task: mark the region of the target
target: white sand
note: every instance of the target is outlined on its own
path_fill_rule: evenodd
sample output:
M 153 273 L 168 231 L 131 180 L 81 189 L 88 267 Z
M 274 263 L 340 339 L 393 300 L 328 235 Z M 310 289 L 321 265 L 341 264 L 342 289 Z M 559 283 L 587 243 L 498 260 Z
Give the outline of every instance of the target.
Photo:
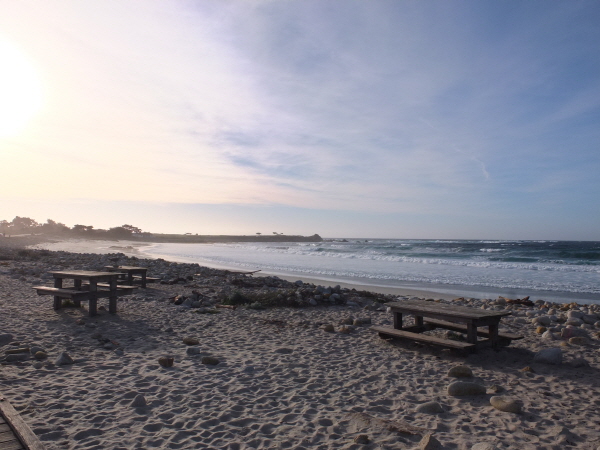
M 600 444 L 600 363 L 598 339 L 582 346 L 543 341 L 530 324 L 520 325 L 513 319 L 503 320 L 510 329 L 525 334 L 526 338 L 500 351 L 486 350 L 467 357 L 415 344 L 383 341 L 367 325 L 357 327 L 351 334 L 327 333 L 320 329 L 321 324 L 332 323 L 339 329 L 340 320 L 350 317 L 371 318 L 373 325 L 390 325 L 392 314 L 349 307 L 223 311 L 213 315 L 183 312 L 166 300 L 178 294 L 190 294 L 191 287 L 156 285 L 120 302 L 117 316 L 101 310 L 100 315 L 90 319 L 85 308 L 53 311 L 51 297 L 38 297 L 31 288 L 37 280 L 27 275 L 20 279 L 5 274 L 14 262 L 0 264 L 0 334 L 11 333 L 14 341 L 0 348 L 1 356 L 8 349 L 38 345 L 49 355 L 37 369 L 34 360 L 0 365 L 0 392 L 10 400 L 48 449 L 283 449 L 388 449 L 417 448 L 425 433 L 431 433 L 446 449 L 469 449 L 477 443 L 494 443 L 501 449 L 596 449 Z M 477 383 L 502 386 L 505 396 L 521 401 L 523 414 L 501 412 L 490 405 L 490 394 L 474 397 L 450 397 L 445 389 L 455 380 L 447 376 L 448 369 L 463 362 L 473 370 Z M 533 354 L 541 348 L 561 346 L 565 362 L 558 366 L 534 363 Z M 436 400 L 446 411 L 440 414 L 417 413 L 417 405 Z M 188 355 L 184 337 L 198 338 L 200 355 Z M 57 367 L 52 363 L 61 352 L 67 351 L 76 364 Z M 103 348 L 96 334 L 113 341 L 123 354 Z M 173 368 L 162 368 L 156 361 L 163 355 L 173 355 L 175 362 Z M 209 355 L 221 360 L 215 367 L 202 364 L 200 358 Z M 138 393 L 144 396 L 149 406 L 137 407 L 130 405 Z M 409 425 L 423 430 L 415 435 L 395 431 Z M 366 433 L 370 444 L 355 444 L 354 437 Z M 574 368 L 576 358 L 584 358 L 591 366 Z M 388 420 L 396 424 L 396 429 L 387 429 Z M 536 373 L 521 371 L 529 365 Z

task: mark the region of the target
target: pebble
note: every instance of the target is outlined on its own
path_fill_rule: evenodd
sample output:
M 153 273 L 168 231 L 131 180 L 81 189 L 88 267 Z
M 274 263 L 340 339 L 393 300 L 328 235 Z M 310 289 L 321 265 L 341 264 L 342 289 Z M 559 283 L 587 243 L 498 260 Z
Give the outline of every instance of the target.
M 460 378 L 464 378 L 473 377 L 473 373 L 471 369 L 467 366 L 463 365 L 459 365 L 451 368 L 448 372 L 448 376 L 451 377 Z
M 495 408 L 499 410 L 504 412 L 508 412 L 517 414 L 521 413 L 521 406 L 514 400 L 501 396 L 494 396 L 490 398 L 490 404 Z
M 172 357 L 168 357 L 164 356 L 158 359 L 159 364 L 163 367 L 172 367 L 174 362 L 174 360 Z
M 447 391 L 450 396 L 468 396 L 485 395 L 486 393 L 486 387 L 477 383 L 471 382 L 456 381 L 452 383 L 448 386 Z
M 556 348 L 551 348 L 540 350 L 534 357 L 533 361 L 539 363 L 554 365 L 558 365 L 562 363 L 562 349 L 554 347 Z
M 67 352 L 62 352 L 57 358 L 54 363 L 54 364 L 58 366 L 63 365 L 70 365 L 74 363 L 74 361 L 71 357 Z
M 202 357 L 201 363 L 207 365 L 218 365 L 220 361 L 217 358 L 209 356 L 206 356 Z
M 431 414 L 436 414 L 443 413 L 444 411 L 443 407 L 437 402 L 435 401 L 431 401 L 419 405 L 417 406 L 416 411 L 420 413 Z
M 362 435 L 359 435 L 354 438 L 354 442 L 357 444 L 361 444 L 364 445 L 369 444 L 369 439 L 368 435 L 364 434 L 360 434 Z
M 145 407 L 147 406 L 147 402 L 145 397 L 141 394 L 138 394 L 134 399 L 131 404 L 132 407 Z
M 183 338 L 183 343 L 189 346 L 199 345 L 199 340 L 195 338 L 191 337 L 187 337 Z

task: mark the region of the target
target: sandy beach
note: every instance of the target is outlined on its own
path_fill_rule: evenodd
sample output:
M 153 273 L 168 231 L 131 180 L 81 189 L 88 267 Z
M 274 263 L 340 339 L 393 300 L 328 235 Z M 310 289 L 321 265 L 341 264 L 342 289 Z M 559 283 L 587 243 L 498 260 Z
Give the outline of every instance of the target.
M 136 259 L 134 252 L 117 249 L 111 254 L 80 254 L 20 249 L 33 240 L 12 238 L 0 241 L 0 391 L 13 405 L 48 449 L 293 449 L 533 449 L 600 449 L 600 368 L 599 343 L 600 309 L 593 305 L 562 305 L 537 302 L 532 306 L 511 305 L 496 299 L 435 299 L 485 309 L 510 310 L 512 314 L 502 320 L 501 328 L 525 337 L 500 350 L 485 349 L 468 356 L 426 345 L 380 339 L 370 326 L 392 324 L 392 317 L 384 303 L 413 297 L 412 293 L 371 293 L 331 285 L 336 301 L 329 301 L 328 286 L 291 282 L 276 278 L 245 275 L 188 264 Z M 112 316 L 101 299 L 99 315 L 89 318 L 86 307 L 53 310 L 51 296 L 37 296 L 32 286 L 51 283 L 49 269 L 99 269 L 115 261 L 120 264 L 148 266 L 150 275 L 164 280 L 118 300 L 118 313 Z M 237 292 L 252 297 L 294 302 L 297 307 L 215 308 Z M 447 387 L 458 381 L 474 383 L 482 387 L 476 395 L 451 396 Z M 561 359 L 552 361 L 535 355 L 552 348 Z M 24 356 L 8 358 L 11 350 L 28 348 Z M 173 357 L 173 367 L 161 367 L 160 357 Z

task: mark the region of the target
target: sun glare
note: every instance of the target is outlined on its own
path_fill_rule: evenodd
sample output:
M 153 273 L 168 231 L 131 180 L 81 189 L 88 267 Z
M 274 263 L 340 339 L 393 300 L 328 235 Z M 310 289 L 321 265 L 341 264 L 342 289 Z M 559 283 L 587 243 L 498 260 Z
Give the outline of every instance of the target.
M 15 46 L 5 41 L 0 40 L 0 138 L 15 136 L 24 130 L 30 121 L 41 108 L 42 104 L 42 88 L 40 80 L 34 65 L 29 61 L 25 54 Z

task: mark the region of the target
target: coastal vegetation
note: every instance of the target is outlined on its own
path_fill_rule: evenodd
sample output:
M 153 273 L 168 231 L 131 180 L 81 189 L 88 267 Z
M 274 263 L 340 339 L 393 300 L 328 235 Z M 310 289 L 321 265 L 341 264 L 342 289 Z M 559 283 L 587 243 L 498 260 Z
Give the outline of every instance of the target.
M 322 238 L 317 234 L 310 236 L 288 235 L 276 232 L 271 235 L 267 234 L 257 233 L 250 235 L 202 235 L 189 233 L 181 234 L 168 234 L 147 232 L 133 225 L 127 224 L 106 229 L 97 229 L 92 225 L 77 224 L 71 227 L 48 218 L 45 223 L 38 223 L 35 219 L 17 216 L 10 221 L 6 220 L 0 220 L 0 236 L 6 237 L 25 234 L 39 234 L 64 238 L 102 239 L 115 240 L 125 239 L 146 242 L 179 243 L 205 243 L 228 242 L 321 242 Z

